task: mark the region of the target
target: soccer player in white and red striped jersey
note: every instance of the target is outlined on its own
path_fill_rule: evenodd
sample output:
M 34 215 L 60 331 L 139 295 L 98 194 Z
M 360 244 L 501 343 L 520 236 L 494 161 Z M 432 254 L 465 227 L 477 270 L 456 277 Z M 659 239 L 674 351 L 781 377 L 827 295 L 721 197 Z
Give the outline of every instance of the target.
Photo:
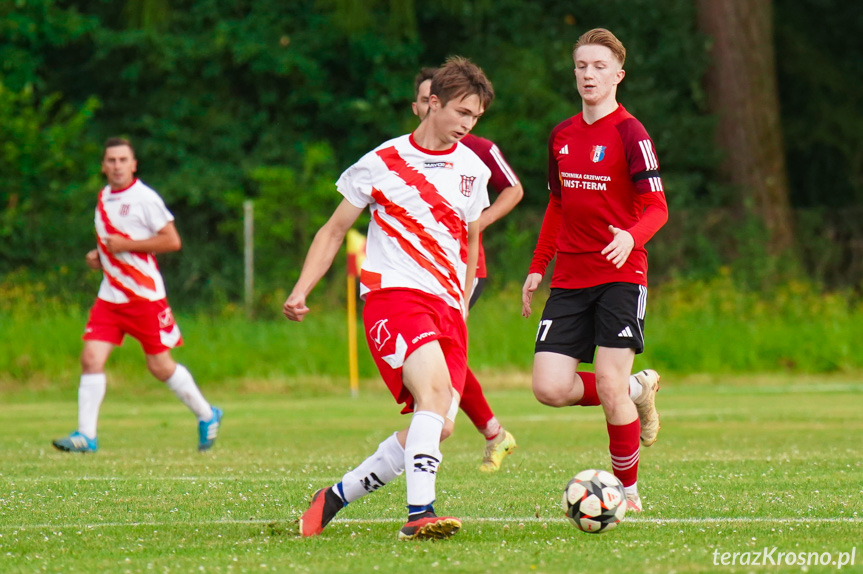
M 139 340 L 144 351 L 148 370 L 167 385 L 198 418 L 198 450 L 210 450 L 217 436 L 223 411 L 207 403 L 187 368 L 172 359 L 170 350 L 182 345 L 182 338 L 167 301 L 164 282 L 157 265 L 155 254 L 180 250 L 181 241 L 173 222 L 174 218 L 157 193 L 135 177 L 137 163 L 131 142 L 121 138 L 111 138 L 106 142 L 101 169 L 109 182 L 99 193 L 95 215 L 97 249 L 87 252 L 86 261 L 91 268 L 103 270 L 103 279 L 95 303 L 91 309 L 83 338 L 85 342 L 81 358 L 82 372 L 79 389 L 79 428 L 66 437 L 52 441 L 55 448 L 68 452 L 95 452 L 98 448 L 96 429 L 100 407 L 106 392 L 105 365 L 113 349 L 121 344 L 126 333 Z
M 573 54 L 578 90 L 582 100 L 582 112 L 554 127 L 549 140 L 549 203 L 523 291 L 523 316 L 531 315 L 531 299 L 553 257 L 557 257 L 549 295 L 537 333 L 533 374 L 533 392 L 540 402 L 554 407 L 601 404 L 606 416 L 613 472 L 625 486 L 629 509 L 640 513 L 642 505 L 637 486 L 639 442 L 648 447 L 656 440 L 660 420 L 654 404 L 659 375 L 648 369 L 630 377 L 635 355 L 643 351 L 643 333 L 647 292 L 647 253 L 644 246 L 667 220 L 668 212 L 654 146 L 643 125 L 615 100 L 617 87 L 624 77 L 625 47 L 608 29 L 594 29 L 583 34 L 575 45 Z M 576 372 L 580 362 L 595 363 L 595 373 Z
M 441 459 L 440 442 L 451 434 L 465 377 L 467 345 L 465 318 L 477 263 L 480 215 L 488 203 L 487 184 L 490 172 L 477 155 L 459 142 L 472 128 L 493 99 L 493 88 L 480 69 L 463 57 L 450 58 L 433 76 L 428 115 L 413 133 L 388 141 L 371 151 L 343 173 L 335 185 L 344 198 L 326 224 L 318 231 L 310 248 L 300 276 L 282 310 L 288 319 L 302 321 L 309 311 L 305 299 L 330 266 L 348 230 L 367 206 L 371 213 L 367 242 L 367 256 L 360 271 L 361 294 L 365 299 L 363 318 L 370 351 L 386 384 L 404 413 L 413 412 L 409 426 L 381 442 L 376 452 L 332 486 L 318 490 L 300 521 L 301 536 L 317 536 L 343 506 L 381 487 L 406 470 L 408 520 L 399 533 L 399 539 L 447 538 L 460 530 L 461 522 L 453 517 L 437 516 L 434 510 L 436 477 Z
M 508 214 L 522 198 L 524 193 L 521 183 L 497 146 L 489 140 L 469 133 L 459 141 L 478 155 L 491 171 L 489 186 L 498 194 L 494 201 L 482 214 L 479 221 L 480 227 L 479 259 L 475 283 L 469 306 L 473 307 L 483 290 L 487 276 L 487 272 L 484 249 L 482 243 L 482 232 L 490 225 Z M 494 472 L 498 470 L 504 458 L 513 452 L 517 445 L 514 436 L 503 428 L 495 416 L 474 373 L 468 367 L 460 407 L 477 429 L 486 438 L 483 457 L 479 470 L 486 472 Z M 431 81 L 435 68 L 423 68 L 414 80 L 415 100 L 412 104 L 412 111 L 422 120 L 428 112 Z

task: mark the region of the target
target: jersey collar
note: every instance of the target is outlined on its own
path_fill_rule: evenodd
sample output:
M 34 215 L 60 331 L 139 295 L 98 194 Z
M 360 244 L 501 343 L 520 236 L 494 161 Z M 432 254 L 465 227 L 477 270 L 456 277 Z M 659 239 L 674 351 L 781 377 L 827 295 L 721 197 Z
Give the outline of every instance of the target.
M 409 140 L 412 146 L 423 153 L 431 155 L 446 155 L 454 152 L 457 148 L 458 142 L 454 143 L 452 147 L 448 149 L 435 151 L 436 150 L 428 150 L 420 146 L 415 140 L 412 131 L 409 135 Z
M 137 178 L 133 178 L 132 182 L 126 187 L 122 189 L 118 189 L 118 190 L 111 189 L 111 193 L 120 193 L 125 191 L 129 189 L 135 185 L 138 181 L 138 179 Z

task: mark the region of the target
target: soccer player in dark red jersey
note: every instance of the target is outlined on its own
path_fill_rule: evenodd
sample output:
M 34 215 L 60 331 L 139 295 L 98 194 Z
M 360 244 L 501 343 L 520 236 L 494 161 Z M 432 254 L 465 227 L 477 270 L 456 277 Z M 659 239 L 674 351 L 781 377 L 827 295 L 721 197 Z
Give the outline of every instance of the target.
M 468 367 L 464 389 L 459 406 L 486 440 L 483 458 L 478 470 L 485 472 L 494 472 L 498 470 L 504 458 L 517 447 L 514 436 L 500 425 L 487 401 L 480 383 Z M 479 221 L 480 232 L 509 213 L 522 198 L 524 193 L 520 181 L 496 145 L 491 141 L 469 133 L 459 141 L 473 151 L 492 170 L 488 186 L 499 194 L 494 202 L 482 212 Z M 428 114 L 431 83 L 436 68 L 423 68 L 415 79 L 415 100 L 412 104 L 413 113 L 421 120 Z M 478 300 L 486 281 L 487 273 L 482 238 L 480 234 L 479 258 L 473 292 L 469 302 L 471 308 Z
M 601 404 L 606 417 L 613 471 L 625 487 L 630 510 L 640 512 L 642 508 L 637 486 L 639 443 L 649 447 L 656 439 L 660 420 L 654 404 L 659 377 L 652 369 L 630 376 L 635 354 L 643 352 L 643 333 L 647 292 L 647 253 L 644 246 L 667 220 L 668 212 L 654 145 L 642 124 L 615 100 L 617 87 L 624 77 L 625 47 L 608 29 L 593 29 L 581 35 L 574 47 L 575 74 L 583 111 L 554 127 L 549 139 L 549 203 L 523 291 L 523 316 L 531 315 L 531 300 L 551 260 L 556 256 L 550 294 L 537 330 L 532 390 L 541 403 L 556 407 Z M 580 362 L 594 363 L 596 373 L 576 372 Z

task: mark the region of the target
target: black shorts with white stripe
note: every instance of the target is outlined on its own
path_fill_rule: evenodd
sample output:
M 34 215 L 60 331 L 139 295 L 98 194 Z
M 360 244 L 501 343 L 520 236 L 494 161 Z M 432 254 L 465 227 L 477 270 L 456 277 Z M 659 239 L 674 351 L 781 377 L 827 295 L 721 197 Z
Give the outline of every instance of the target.
M 569 356 L 586 363 L 592 363 L 598 346 L 613 348 L 633 348 L 638 355 L 644 350 L 644 324 L 647 296 L 647 287 L 638 284 L 617 282 L 579 289 L 553 288 L 542 315 L 536 335 L 535 352 L 553 352 Z

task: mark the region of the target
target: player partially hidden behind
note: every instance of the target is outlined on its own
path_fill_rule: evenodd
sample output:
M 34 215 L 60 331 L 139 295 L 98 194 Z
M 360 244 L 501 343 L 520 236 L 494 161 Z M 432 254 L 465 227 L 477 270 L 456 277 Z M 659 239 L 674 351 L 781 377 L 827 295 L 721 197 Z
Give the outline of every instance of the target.
M 414 132 L 383 143 L 345 171 L 335 185 L 344 198 L 312 242 L 299 279 L 282 308 L 286 318 L 300 322 L 309 311 L 305 299 L 330 266 L 348 230 L 367 206 L 371 213 L 367 243 L 367 257 L 361 269 L 361 295 L 365 297 L 363 317 L 369 348 L 385 383 L 405 413 L 414 411 L 409 426 L 380 443 L 378 450 L 334 485 L 317 491 L 299 522 L 301 536 L 317 536 L 343 506 L 382 487 L 406 470 L 408 520 L 399 533 L 399 539 L 447 538 L 462 527 L 458 518 L 437 516 L 433 507 L 436 497 L 435 485 L 441 459 L 440 442 L 451 434 L 465 377 L 467 341 L 465 314 L 477 264 L 480 214 L 488 204 L 487 183 L 491 172 L 475 154 L 459 142 L 472 128 L 493 99 L 493 88 L 481 70 L 468 60 L 454 56 L 433 75 L 428 114 Z
M 469 367 L 468 369 L 460 406 L 477 429 L 486 439 L 483 459 L 479 467 L 482 472 L 494 472 L 498 470 L 503 459 L 517 447 L 515 437 L 502 427 L 494 415 L 484 395 L 482 387 Z M 508 214 L 523 197 L 523 188 L 517 177 L 496 145 L 488 140 L 468 133 L 459 142 L 475 152 L 491 171 L 489 186 L 499 194 L 489 208 L 484 210 L 479 220 L 480 233 L 491 224 Z M 413 113 L 421 120 L 428 114 L 431 82 L 435 68 L 423 68 L 415 79 L 415 100 L 412 104 Z M 487 275 L 482 238 L 480 234 L 479 258 L 474 290 L 469 303 L 471 309 L 483 290 Z
M 182 338 L 167 302 L 164 283 L 156 262 L 155 254 L 180 250 L 181 241 L 173 222 L 174 218 L 158 194 L 135 177 L 137 165 L 131 142 L 120 138 L 111 138 L 106 142 L 101 169 L 109 183 L 99 194 L 95 214 L 97 249 L 87 253 L 86 262 L 92 269 L 102 269 L 103 278 L 96 301 L 91 309 L 83 338 L 85 342 L 81 358 L 82 372 L 78 394 L 79 404 L 78 429 L 69 436 L 52 441 L 57 449 L 69 452 L 95 452 L 97 448 L 97 424 L 100 407 L 106 392 L 105 364 L 112 351 L 128 333 L 143 346 L 148 370 L 158 379 L 164 382 L 198 418 L 198 449 L 204 451 L 214 446 L 223 412 L 206 401 L 188 370 L 171 358 L 170 349 L 182 345 Z
M 639 445 L 650 446 L 656 439 L 660 420 L 654 404 L 659 375 L 651 369 L 630 377 L 635 355 L 643 351 L 643 333 L 647 293 L 647 254 L 644 245 L 667 220 L 668 212 L 654 146 L 643 126 L 616 101 L 616 88 L 624 77 L 625 48 L 609 30 L 595 29 L 582 35 L 574 47 L 575 74 L 583 112 L 554 127 L 549 140 L 549 203 L 523 291 L 523 316 L 531 315 L 531 299 L 553 257 L 557 257 L 549 296 L 537 331 L 532 390 L 539 401 L 554 407 L 601 404 L 606 416 L 613 472 L 624 485 L 630 511 L 642 511 L 637 485 Z M 580 362 L 595 363 L 595 373 L 576 372 Z

